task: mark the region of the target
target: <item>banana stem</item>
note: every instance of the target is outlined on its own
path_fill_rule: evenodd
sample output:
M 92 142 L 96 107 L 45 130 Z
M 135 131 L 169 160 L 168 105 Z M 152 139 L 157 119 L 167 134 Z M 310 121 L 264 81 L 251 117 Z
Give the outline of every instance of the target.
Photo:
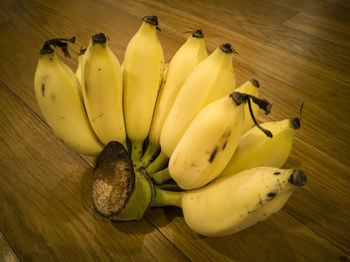
M 185 191 L 179 187 L 174 181 L 169 181 L 169 182 L 161 184 L 162 185 L 158 185 L 158 188 L 169 191 L 174 191 L 178 192 Z
M 169 191 L 163 190 L 158 187 L 156 187 L 156 190 L 154 198 L 151 205 L 153 207 L 172 206 L 182 207 L 182 200 L 183 192 L 179 192 Z
M 171 177 L 168 168 L 166 168 L 162 170 L 154 173 L 149 176 L 154 180 L 156 184 L 160 185 L 167 181 L 171 179 Z
M 169 159 L 166 155 L 161 152 L 160 153 L 156 159 L 146 168 L 148 175 L 150 175 L 156 172 L 161 170 L 166 167 L 167 164 Z
M 131 155 L 132 163 L 133 161 L 134 165 L 137 165 L 137 163 L 140 163 L 141 157 L 142 156 L 143 142 L 137 141 L 132 141 Z
M 152 143 L 151 142 L 148 146 L 146 151 L 142 157 L 141 160 L 143 166 L 146 167 L 148 166 L 154 157 L 159 151 L 160 148 L 159 145 L 156 145 Z

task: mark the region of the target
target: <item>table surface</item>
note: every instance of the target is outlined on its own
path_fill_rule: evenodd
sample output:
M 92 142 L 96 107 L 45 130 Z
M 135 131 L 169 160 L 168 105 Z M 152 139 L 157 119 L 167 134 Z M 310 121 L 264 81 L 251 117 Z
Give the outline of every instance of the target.
M 143 0 L 137 1 L 90 0 L 82 1 L 2 0 L 0 4 L 0 119 L 1 123 L 0 138 L 0 261 L 266 261 L 347 261 L 350 254 L 350 192 L 349 182 L 350 124 L 350 1 L 307 0 L 219 1 L 212 0 L 200 1 Z M 259 121 L 275 121 L 298 115 L 301 102 L 305 103 L 302 119 L 302 127 L 295 137 L 293 151 L 284 167 L 303 169 L 308 176 L 308 185 L 294 193 L 284 208 L 267 220 L 239 233 L 227 237 L 211 238 L 196 235 L 186 226 L 180 208 L 157 208 L 148 210 L 143 220 L 136 222 L 111 222 L 100 216 L 92 209 L 91 187 L 94 158 L 81 156 L 71 150 L 55 136 L 43 117 L 35 97 L 33 83 L 40 48 L 45 40 L 55 37 L 77 37 L 77 43 L 71 46 L 71 59 L 61 58 L 75 71 L 77 64 L 77 53 L 81 47 L 86 47 L 92 35 L 102 31 L 109 35 L 111 47 L 121 62 L 128 42 L 139 26 L 143 15 L 158 15 L 162 31 L 158 34 L 165 53 L 165 60 L 169 61 L 188 36 L 184 32 L 200 28 L 204 30 L 208 52 L 212 52 L 218 45 L 229 41 L 238 52 L 233 61 L 239 85 L 252 78 L 259 80 L 261 87 L 261 95 L 274 105 L 270 116 L 260 116 Z

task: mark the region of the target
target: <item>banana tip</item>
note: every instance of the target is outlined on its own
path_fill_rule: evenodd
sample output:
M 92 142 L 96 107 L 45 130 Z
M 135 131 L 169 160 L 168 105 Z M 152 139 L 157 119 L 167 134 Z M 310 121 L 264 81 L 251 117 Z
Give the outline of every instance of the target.
M 292 117 L 294 118 L 290 118 L 290 123 L 292 128 L 295 129 L 299 129 L 301 125 L 300 122 L 300 118 L 296 117 Z
M 254 79 L 252 79 L 250 80 L 253 85 L 258 88 L 260 87 L 260 83 L 256 80 Z
M 204 35 L 201 29 L 199 29 L 197 30 L 192 33 L 192 37 L 199 38 L 204 38 Z
M 106 35 L 105 34 L 101 32 L 101 33 L 96 34 L 92 36 L 92 42 L 95 43 L 102 43 L 100 44 L 106 43 L 107 39 Z
M 305 173 L 301 170 L 296 170 L 298 169 L 294 170 L 293 171 L 289 178 L 288 182 L 294 185 L 299 186 L 303 186 L 305 185 L 307 181 L 307 177 Z
M 158 17 L 154 15 L 155 16 L 146 16 L 142 18 L 142 22 L 143 21 L 149 24 L 153 25 L 158 26 Z

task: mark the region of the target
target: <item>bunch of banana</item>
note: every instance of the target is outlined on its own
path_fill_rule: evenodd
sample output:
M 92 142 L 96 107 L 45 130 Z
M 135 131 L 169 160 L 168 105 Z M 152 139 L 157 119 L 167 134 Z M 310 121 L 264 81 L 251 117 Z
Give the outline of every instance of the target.
M 182 208 L 186 224 L 194 231 L 205 236 L 222 236 L 229 235 L 244 229 L 266 219 L 281 209 L 291 195 L 299 186 L 303 186 L 306 182 L 306 175 L 301 170 L 283 169 L 271 167 L 257 167 L 216 179 L 211 183 L 199 189 L 178 192 L 161 189 L 141 174 L 135 175 L 132 162 L 127 152 L 119 142 L 110 142 L 99 157 L 94 177 L 93 190 L 93 200 L 96 211 L 102 215 L 113 220 L 140 220 L 148 207 L 175 206 Z
M 267 218 L 282 208 L 296 188 L 306 183 L 306 176 L 301 170 L 282 169 L 291 151 L 294 137 L 300 126 L 300 118 L 296 117 L 275 122 L 267 122 L 259 125 L 255 118 L 261 108 L 267 115 L 272 107 L 267 101 L 259 98 L 260 83 L 256 80 L 247 81 L 237 88 L 232 59 L 235 51 L 230 44 L 222 44 L 208 56 L 202 30 L 192 31 L 186 42 L 180 47 L 165 70 L 163 50 L 157 36 L 158 20 L 156 16 L 147 16 L 142 19 L 142 24 L 127 46 L 122 67 L 109 46 L 109 38 L 103 33 L 93 35 L 87 49 L 80 49 L 78 67 L 75 74 L 56 55 L 53 47 L 58 47 L 68 56 L 68 43 L 74 43 L 75 39 L 56 38 L 46 41 L 41 51 L 34 82 L 36 96 L 45 119 L 58 137 L 74 150 L 82 154 L 98 155 L 92 189 L 94 209 L 100 214 L 112 220 L 140 220 L 150 207 L 170 205 L 182 208 L 185 221 L 193 231 L 206 236 L 223 236 L 237 232 Z M 166 190 L 175 187 L 175 191 Z

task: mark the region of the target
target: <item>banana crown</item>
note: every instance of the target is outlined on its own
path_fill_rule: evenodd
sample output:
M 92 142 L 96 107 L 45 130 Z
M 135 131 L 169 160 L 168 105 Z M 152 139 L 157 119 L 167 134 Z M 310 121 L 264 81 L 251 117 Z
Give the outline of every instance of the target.
M 142 218 L 144 213 L 149 207 L 152 201 L 154 194 L 154 190 L 153 185 L 147 177 L 140 173 L 134 171 L 133 164 L 128 152 L 122 144 L 116 141 L 111 141 L 104 149 L 97 159 L 92 188 L 94 209 L 101 215 L 112 219 L 123 220 L 137 220 Z

